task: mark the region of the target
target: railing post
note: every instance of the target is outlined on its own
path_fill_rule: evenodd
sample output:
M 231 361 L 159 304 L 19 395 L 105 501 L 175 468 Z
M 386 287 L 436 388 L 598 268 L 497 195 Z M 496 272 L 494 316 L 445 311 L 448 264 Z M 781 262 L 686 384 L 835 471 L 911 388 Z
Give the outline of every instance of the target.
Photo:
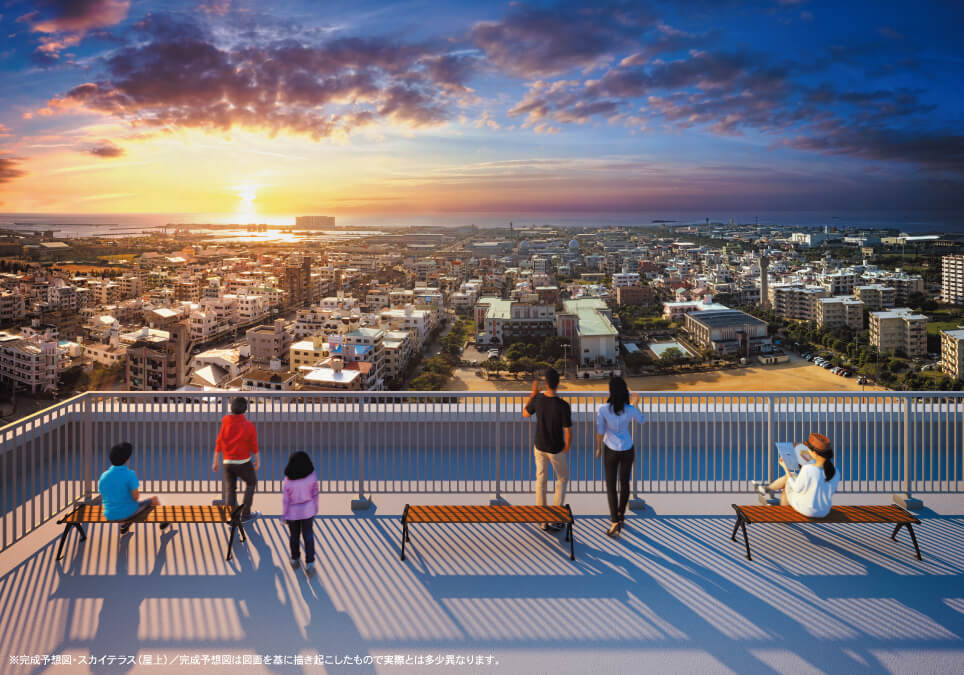
M 365 402 L 364 398 L 359 397 L 358 402 L 358 416 L 356 432 L 356 449 L 358 460 L 358 497 L 350 502 L 352 511 L 364 511 L 369 509 L 371 505 L 371 500 L 365 496 L 365 486 L 364 482 L 366 449 L 365 444 L 364 424 Z
M 638 485 L 640 481 L 640 477 L 642 457 L 642 452 L 641 443 L 634 442 L 634 450 L 635 456 L 632 469 L 632 495 L 628 502 L 628 507 L 630 511 L 636 512 L 645 511 L 646 507 L 645 500 L 639 497 L 638 490 Z M 638 432 L 639 428 L 639 424 L 633 424 L 633 429 Z M 640 438 L 641 434 L 638 433 L 635 435 Z
M 497 392 L 495 409 L 496 413 L 494 426 L 495 440 L 495 489 L 494 494 L 490 496 L 489 505 L 498 505 L 505 504 L 506 500 L 501 495 L 501 476 L 502 442 L 501 396 Z
M 83 440 L 82 445 L 83 458 L 82 465 L 82 496 L 83 500 L 89 502 L 92 498 L 94 489 L 93 468 L 92 458 L 93 444 L 92 409 L 90 392 L 86 392 L 84 397 L 83 406 L 82 431 Z
M 223 505 L 228 505 L 227 485 L 224 479 L 222 478 L 224 470 L 222 457 L 222 464 L 219 468 L 221 475 L 216 475 L 215 480 L 220 480 L 221 488 L 221 498 L 213 500 L 212 504 L 216 506 Z M 222 419 L 231 412 L 231 397 L 227 394 L 220 396 L 221 408 L 221 415 Z M 193 412 L 198 420 L 203 419 L 203 415 L 205 406 L 202 399 L 198 397 L 197 402 L 201 410 Z M 204 466 L 203 452 L 202 450 L 202 466 Z
M 914 401 L 912 396 L 903 396 L 903 455 L 904 493 L 893 494 L 893 501 L 897 504 L 908 510 L 918 511 L 924 509 L 922 500 L 912 497 L 911 493 L 913 473 L 913 467 L 911 457 L 910 428 L 912 408 Z
M 775 445 L 773 437 L 773 409 L 774 399 L 772 395 L 767 395 L 766 414 L 766 429 L 765 436 L 766 450 L 765 454 L 766 458 L 766 467 L 767 483 L 773 482 L 773 472 L 775 463 Z M 768 497 L 761 494 L 758 498 L 759 502 L 764 505 L 776 505 L 780 503 L 779 499 L 772 494 Z

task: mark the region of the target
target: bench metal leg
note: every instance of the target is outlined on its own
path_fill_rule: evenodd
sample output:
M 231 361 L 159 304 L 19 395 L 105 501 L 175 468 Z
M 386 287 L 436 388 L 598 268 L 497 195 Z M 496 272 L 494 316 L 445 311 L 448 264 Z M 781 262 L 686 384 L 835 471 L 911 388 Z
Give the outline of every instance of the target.
M 913 529 L 911 523 L 906 523 L 906 526 L 910 534 L 915 550 L 917 559 L 922 561 L 922 558 L 916 537 Z
M 575 561 L 574 552 L 574 547 L 573 524 L 569 523 L 567 527 L 567 537 L 570 543 L 570 559 Z
M 229 561 L 233 558 L 233 544 L 235 537 L 236 530 L 238 529 L 239 525 L 235 523 L 232 523 L 228 542 L 226 560 Z
M 742 521 L 742 517 L 738 515 L 736 521 L 736 522 L 731 535 L 731 541 L 736 541 L 736 534 L 739 529 L 740 525 Z
M 56 559 L 59 560 L 63 558 L 63 552 L 65 544 L 71 530 L 71 529 L 76 528 L 79 534 L 79 539 L 81 542 L 86 541 L 87 536 L 83 526 L 78 523 L 67 523 L 61 536 Z
M 239 524 L 238 526 L 240 538 L 240 541 L 246 543 L 247 540 L 245 531 L 243 525 L 244 524 Z
M 746 551 L 746 556 L 748 560 L 752 560 L 746 527 L 745 520 L 741 517 L 739 520 L 738 525 L 742 530 Z
M 400 558 L 401 562 L 405 560 L 405 545 L 407 541 L 409 541 L 408 529 L 408 525 L 405 523 L 403 523 L 402 530 L 401 553 Z
M 906 523 L 899 523 L 894 529 L 890 538 L 893 540 L 896 540 L 896 536 L 900 530 L 905 524 Z
M 59 560 L 63 558 L 63 552 L 66 540 L 70 531 L 72 528 L 72 524 L 68 523 L 65 527 L 60 539 L 57 555 L 55 559 Z

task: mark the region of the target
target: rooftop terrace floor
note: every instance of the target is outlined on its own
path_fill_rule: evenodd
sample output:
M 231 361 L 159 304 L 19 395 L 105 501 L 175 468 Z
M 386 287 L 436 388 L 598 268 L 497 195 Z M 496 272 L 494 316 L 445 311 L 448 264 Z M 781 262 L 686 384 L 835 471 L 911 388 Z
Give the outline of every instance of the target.
M 287 535 L 278 495 L 262 495 L 257 502 L 266 515 L 248 528 L 248 543 L 235 545 L 235 560 L 224 561 L 223 525 L 179 525 L 164 533 L 151 526 L 135 526 L 134 534 L 120 538 L 116 526 L 90 526 L 83 545 L 72 534 L 63 563 L 55 561 L 60 526 L 50 522 L 0 555 L 0 654 L 3 672 L 158 672 L 147 665 L 78 666 L 80 654 L 150 656 L 155 660 L 211 655 L 330 656 L 493 656 L 492 666 L 305 665 L 193 666 L 176 672 L 509 672 L 513 673 L 626 672 L 893 672 L 920 673 L 961 672 L 964 665 L 964 508 L 960 496 L 924 496 L 929 508 L 917 530 L 925 560 L 917 562 L 904 532 L 894 543 L 887 525 L 749 526 L 754 561 L 745 560 L 742 544 L 730 542 L 732 503 L 753 503 L 748 495 L 653 496 L 646 513 L 630 518 L 620 540 L 605 537 L 604 496 L 574 495 L 576 560 L 571 562 L 563 539 L 524 525 L 412 525 L 408 561 L 399 562 L 400 513 L 404 503 L 479 503 L 482 495 L 376 495 L 376 510 L 352 516 L 346 495 L 325 496 L 315 527 L 320 574 L 311 579 L 288 566 Z M 73 654 L 74 666 L 11 666 L 10 655 Z M 212 495 L 162 495 L 166 503 L 209 503 Z M 840 503 L 886 503 L 887 495 L 841 495 Z M 531 495 L 513 495 L 510 502 L 531 503 Z

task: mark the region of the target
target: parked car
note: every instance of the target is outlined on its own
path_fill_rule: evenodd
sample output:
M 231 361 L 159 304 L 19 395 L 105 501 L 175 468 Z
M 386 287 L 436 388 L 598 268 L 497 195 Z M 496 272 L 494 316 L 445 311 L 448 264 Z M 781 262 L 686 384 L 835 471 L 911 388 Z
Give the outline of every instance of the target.
M 490 349 L 487 354 L 488 358 L 492 359 L 493 358 L 498 358 L 499 356 L 499 350 L 495 349 Z

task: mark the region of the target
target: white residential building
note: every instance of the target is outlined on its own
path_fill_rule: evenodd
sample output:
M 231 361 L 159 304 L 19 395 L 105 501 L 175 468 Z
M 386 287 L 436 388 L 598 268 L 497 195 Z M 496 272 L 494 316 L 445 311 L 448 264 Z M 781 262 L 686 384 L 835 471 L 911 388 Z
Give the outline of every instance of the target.
M 964 325 L 960 328 L 955 330 L 945 330 L 941 332 L 941 367 L 943 372 L 953 378 L 964 380 Z
M 926 335 L 927 317 L 923 315 L 914 313 L 910 308 L 896 308 L 891 310 L 871 312 L 869 316 L 870 342 L 881 354 L 901 351 L 911 358 L 926 355 Z
M 964 304 L 964 255 L 948 255 L 942 257 L 942 269 L 941 300 L 946 303 L 957 304 L 959 305 Z
M 863 327 L 863 316 L 864 306 L 863 302 L 849 295 L 817 299 L 815 320 L 821 327 L 828 328 L 846 327 L 859 332 Z

